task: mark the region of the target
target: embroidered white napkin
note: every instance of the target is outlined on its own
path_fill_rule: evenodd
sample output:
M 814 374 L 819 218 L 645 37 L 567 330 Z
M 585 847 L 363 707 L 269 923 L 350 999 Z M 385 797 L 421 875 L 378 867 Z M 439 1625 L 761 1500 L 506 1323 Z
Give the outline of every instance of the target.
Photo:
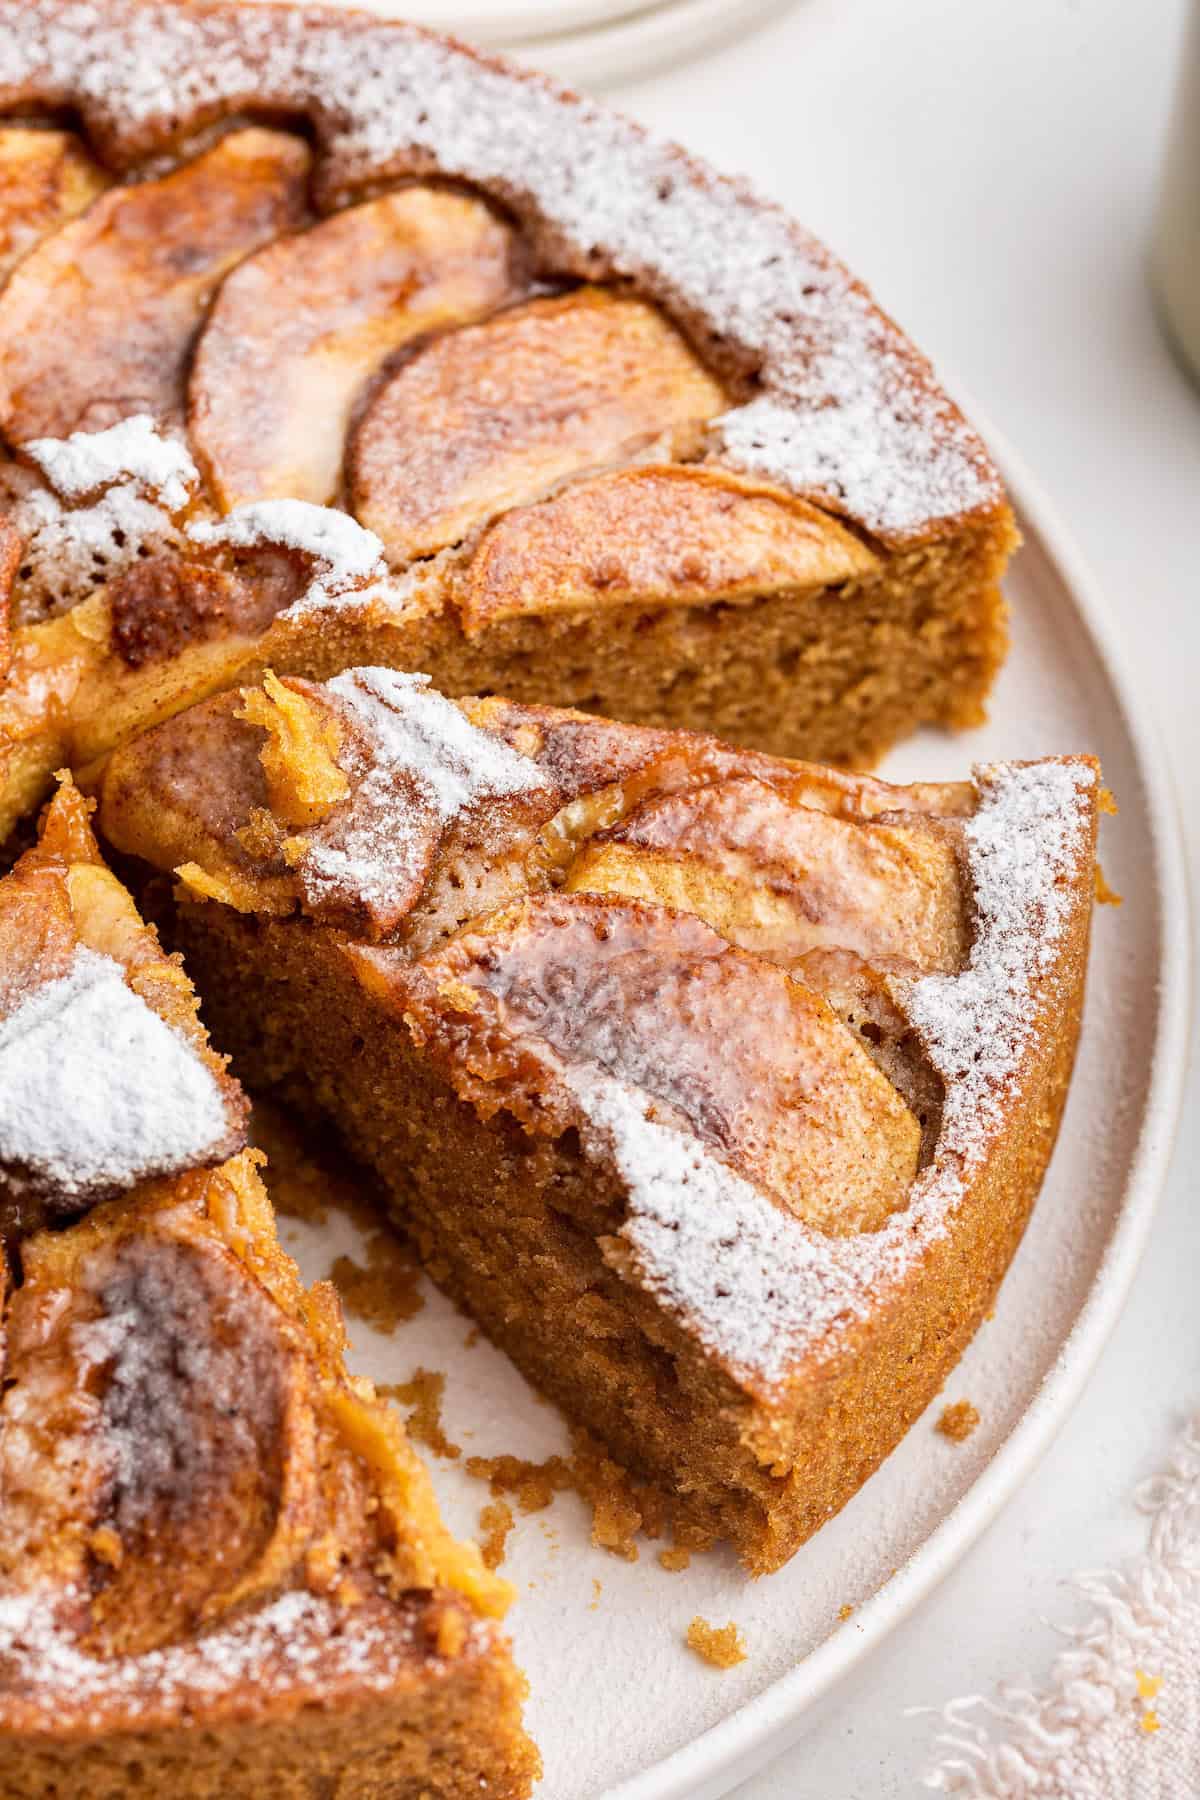
M 1072 1584 L 1098 1608 L 1088 1625 L 1064 1632 L 1072 1646 L 1057 1657 L 1043 1691 L 1003 1686 L 994 1700 L 978 1695 L 953 1700 L 942 1711 L 942 1728 L 935 1739 L 937 1760 L 923 1778 L 927 1789 L 982 1800 L 1200 1800 L 1200 1415 L 1184 1434 L 1168 1470 L 1139 1488 L 1135 1501 L 1151 1522 L 1146 1552 L 1125 1570 L 1078 1573 Z

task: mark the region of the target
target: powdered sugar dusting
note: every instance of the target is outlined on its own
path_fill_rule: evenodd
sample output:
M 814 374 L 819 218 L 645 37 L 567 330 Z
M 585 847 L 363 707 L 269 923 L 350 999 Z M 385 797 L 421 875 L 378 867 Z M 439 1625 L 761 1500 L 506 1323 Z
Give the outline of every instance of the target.
M 151 417 L 141 413 L 96 433 L 76 432 L 66 439 L 34 439 L 22 447 L 56 492 L 40 487 L 16 488 L 9 505 L 11 519 L 24 541 L 24 562 L 32 571 L 30 578 L 42 592 L 37 611 L 50 613 L 67 609 L 149 553 L 183 549 L 184 540 L 173 515 L 186 507 L 200 477 L 184 444 L 160 435 Z
M 692 1135 L 653 1117 L 649 1096 L 586 1064 L 563 1075 L 601 1149 L 612 1157 L 628 1189 L 628 1215 L 620 1233 L 634 1250 L 646 1286 L 749 1386 L 777 1390 L 802 1356 L 833 1354 L 843 1325 L 876 1309 L 882 1292 L 905 1275 L 937 1237 L 1005 1122 L 1005 1101 L 1047 999 L 1042 982 L 1051 973 L 1080 897 L 1072 879 L 1088 859 L 1090 800 L 1098 775 L 1090 763 L 1063 760 L 1030 765 L 994 765 L 975 772 L 981 803 L 966 828 L 967 858 L 975 892 L 976 937 L 968 964 L 961 974 L 929 976 L 895 988 L 947 1085 L 943 1123 L 934 1160 L 913 1184 L 908 1205 L 877 1232 L 826 1238 L 784 1212 Z
M 965 828 L 978 922 L 977 938 L 968 966 L 956 976 L 929 975 L 909 987 L 903 1003 L 946 1087 L 942 1140 L 973 1166 L 1002 1115 L 1004 1084 L 1015 1071 L 1036 1023 L 1036 982 L 1052 968 L 1076 903 L 1068 878 L 1086 848 L 1087 799 L 1097 783 L 1096 769 L 1088 763 L 1064 760 L 1022 765 L 996 765 L 975 771 L 984 801 Z
M 315 571 L 309 586 L 282 616 L 293 619 L 384 576 L 383 545 L 378 536 L 341 511 L 292 498 L 248 503 L 233 509 L 221 522 L 198 521 L 188 529 L 191 540 L 202 545 L 228 545 L 233 548 L 278 547 L 310 559 Z
M 195 1165 L 218 1153 L 232 1132 L 219 1084 L 193 1048 L 128 987 L 117 962 L 80 946 L 66 975 L 35 990 L 0 1025 L 0 1164 L 10 1185 L 80 1200 Z
M 309 904 L 335 899 L 354 899 L 375 910 L 397 902 L 423 882 L 429 852 L 441 830 L 465 809 L 479 803 L 546 789 L 549 781 L 536 765 L 497 737 L 474 726 L 459 707 L 432 689 L 428 677 L 381 668 L 358 668 L 338 676 L 323 688 L 348 714 L 355 731 L 343 754 L 355 781 L 353 798 L 324 834 L 315 832 L 298 872 Z
M 156 121 L 257 97 L 283 111 L 303 110 L 317 121 L 330 173 L 354 179 L 436 173 L 478 185 L 514 210 L 538 234 L 546 262 L 563 273 L 632 280 L 759 384 L 760 396 L 717 424 L 716 441 L 725 459 L 834 504 L 875 532 L 903 538 L 942 518 L 998 503 L 1002 490 L 981 443 L 931 381 L 926 364 L 838 263 L 785 215 L 614 113 L 409 27 L 297 9 L 59 0 L 0 0 L 8 40 L 0 45 L 0 86 L 50 85 L 57 95 L 76 95 L 105 130 L 131 142 Z
M 173 512 L 186 506 L 190 490 L 199 482 L 199 474 L 184 443 L 161 435 L 153 418 L 145 413 L 133 415 L 106 429 L 91 433 L 76 431 L 65 439 L 40 438 L 28 441 L 22 448 L 58 493 L 69 499 L 79 499 L 120 482 L 136 482 Z
M 58 1715 L 87 1722 L 94 1709 L 95 1723 L 112 1730 L 111 1707 L 118 1706 L 131 1718 L 152 1714 L 161 1719 L 176 1715 L 190 1702 L 235 1697 L 247 1687 L 263 1697 L 306 1689 L 314 1699 L 348 1685 L 383 1692 L 390 1688 L 414 1655 L 412 1630 L 397 1609 L 365 1605 L 351 1610 L 304 1590 L 287 1591 L 253 1613 L 241 1615 L 188 1642 L 132 1656 L 100 1659 L 89 1656 L 58 1623 L 58 1616 L 84 1597 L 70 1589 L 60 1595 L 35 1591 L 0 1596 L 0 1665 L 11 1664 L 5 1687 L 28 1684 L 32 1692 L 58 1696 Z
M 619 1233 L 635 1251 L 644 1283 L 673 1312 L 691 1323 L 704 1345 L 733 1367 L 774 1387 L 782 1382 L 808 1336 L 827 1330 L 845 1316 L 865 1314 L 870 1296 L 852 1268 L 857 1239 L 824 1239 L 779 1208 L 759 1189 L 716 1158 L 696 1136 L 648 1116 L 646 1096 L 592 1067 L 569 1070 L 564 1077 L 630 1190 L 630 1212 Z

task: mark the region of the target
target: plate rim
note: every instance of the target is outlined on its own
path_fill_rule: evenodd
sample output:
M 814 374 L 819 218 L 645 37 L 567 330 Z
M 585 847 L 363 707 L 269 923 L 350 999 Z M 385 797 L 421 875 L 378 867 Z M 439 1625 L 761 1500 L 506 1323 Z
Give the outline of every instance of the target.
M 1088 1293 L 1035 1397 L 975 1482 L 893 1578 L 857 1609 L 854 1634 L 836 1631 L 769 1687 L 699 1736 L 598 1796 L 596 1800 L 718 1800 L 799 1738 L 808 1709 L 885 1640 L 942 1582 L 1034 1470 L 1078 1401 L 1124 1308 L 1143 1255 L 1172 1154 L 1182 1107 L 1192 1012 L 1191 910 L 1180 811 L 1174 776 L 1141 680 L 1122 662 L 1119 634 L 1105 593 L 1064 521 L 1024 459 L 955 384 L 954 390 L 990 448 L 1027 537 L 1035 538 L 1074 602 L 1117 699 L 1144 786 L 1157 881 L 1162 949 L 1157 993 L 1158 1013 L 1147 1096 L 1122 1204 Z

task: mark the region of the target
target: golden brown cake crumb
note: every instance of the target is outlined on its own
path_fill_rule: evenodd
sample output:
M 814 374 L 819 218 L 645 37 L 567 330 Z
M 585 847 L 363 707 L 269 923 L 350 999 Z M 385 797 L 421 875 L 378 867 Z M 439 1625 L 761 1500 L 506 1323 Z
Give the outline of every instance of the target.
M 1098 904 L 1120 907 L 1123 903 L 1123 898 L 1121 894 L 1112 888 L 1106 879 L 1101 865 L 1098 861 L 1095 866 L 1095 896 Z
M 685 1548 L 677 1545 L 659 1552 L 658 1560 L 662 1568 L 670 1572 L 681 1572 L 690 1566 L 691 1552 Z
M 593 1597 L 589 1605 L 589 1610 L 597 1611 L 602 1591 L 602 1584 L 599 1579 L 593 1577 Z
M 571 1471 L 566 1458 L 556 1455 L 536 1463 L 507 1454 L 494 1457 L 470 1456 L 465 1464 L 468 1474 L 489 1482 L 493 1496 L 515 1495 L 520 1512 L 528 1514 L 542 1510 L 549 1505 L 554 1495 L 572 1486 Z
M 656 1491 L 639 1482 L 616 1464 L 585 1431 L 573 1431 L 571 1456 L 552 1455 L 538 1464 L 514 1456 L 470 1457 L 465 1465 L 469 1474 L 488 1481 L 494 1496 L 514 1494 L 521 1513 L 533 1513 L 547 1508 L 556 1493 L 572 1491 L 592 1509 L 591 1542 L 628 1561 L 637 1561 L 638 1551 L 634 1538 L 639 1530 L 656 1537 L 663 1528 L 663 1499 Z
M 745 1641 L 739 1628 L 732 1622 L 722 1627 L 713 1626 L 699 1616 L 695 1616 L 687 1628 L 686 1643 L 702 1660 L 721 1670 L 732 1668 L 746 1659 Z
M 849 1619 L 854 1610 L 852 1604 L 846 1603 L 839 1609 L 838 1616 L 839 1622 L 844 1622 Z
M 391 1334 L 398 1325 L 412 1318 L 424 1304 L 420 1288 L 420 1269 L 408 1247 L 389 1230 L 376 1230 L 367 1239 L 365 1245 L 366 1267 L 345 1255 L 336 1258 L 328 1274 L 348 1311 L 385 1334 Z
M 446 1438 L 441 1419 L 441 1407 L 445 1386 L 445 1373 L 418 1368 L 408 1382 L 378 1385 L 378 1392 L 412 1409 L 407 1415 L 406 1426 L 409 1438 L 426 1446 L 439 1456 L 448 1459 L 458 1459 L 462 1448 Z
M 497 1499 L 482 1507 L 479 1517 L 480 1545 L 482 1559 L 486 1568 L 493 1571 L 503 1562 L 508 1538 L 515 1525 L 515 1520 L 510 1506 L 505 1501 Z
M 940 1434 L 954 1442 L 961 1442 L 968 1438 L 979 1423 L 980 1417 L 978 1409 L 967 1399 L 946 1406 L 943 1410 L 936 1428 Z

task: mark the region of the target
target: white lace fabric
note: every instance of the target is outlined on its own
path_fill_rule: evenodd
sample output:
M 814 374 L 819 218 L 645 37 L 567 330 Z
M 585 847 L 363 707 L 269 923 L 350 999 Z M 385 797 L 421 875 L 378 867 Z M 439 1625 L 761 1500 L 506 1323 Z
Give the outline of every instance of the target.
M 1043 1690 L 1002 1686 L 994 1699 L 977 1695 L 952 1700 L 942 1709 L 934 1762 L 923 1777 L 926 1789 L 983 1800 L 1200 1800 L 1200 1418 L 1198 1414 L 1183 1435 L 1168 1469 L 1139 1488 L 1135 1502 L 1151 1523 L 1146 1551 L 1126 1568 L 1077 1574 L 1071 1584 L 1097 1609 L 1087 1624 L 1064 1630 L 1070 1646 L 1057 1657 Z

